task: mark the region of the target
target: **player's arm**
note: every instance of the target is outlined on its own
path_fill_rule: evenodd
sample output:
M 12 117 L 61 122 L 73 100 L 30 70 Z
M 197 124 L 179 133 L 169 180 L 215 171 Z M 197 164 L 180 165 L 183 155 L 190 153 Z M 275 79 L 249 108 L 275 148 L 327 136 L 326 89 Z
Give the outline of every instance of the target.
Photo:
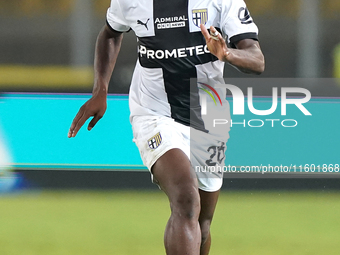
M 237 49 L 228 48 L 223 38 L 212 25 L 210 28 L 211 34 L 207 30 L 204 25 L 201 25 L 201 31 L 205 38 L 209 51 L 214 55 L 221 61 L 227 62 L 235 67 L 241 71 L 246 73 L 261 74 L 265 68 L 265 64 L 264 57 L 260 48 L 258 41 L 251 39 L 243 39 L 236 43 Z
M 88 130 L 91 130 L 98 121 L 105 113 L 107 105 L 107 97 L 109 82 L 119 53 L 123 35 L 121 32 L 114 31 L 107 25 L 105 25 L 100 32 L 97 38 L 95 49 L 94 70 L 94 84 L 92 96 L 80 109 L 74 119 L 68 133 L 68 137 L 75 137 L 79 130 L 89 117 L 93 116 L 93 117 L 88 126 Z

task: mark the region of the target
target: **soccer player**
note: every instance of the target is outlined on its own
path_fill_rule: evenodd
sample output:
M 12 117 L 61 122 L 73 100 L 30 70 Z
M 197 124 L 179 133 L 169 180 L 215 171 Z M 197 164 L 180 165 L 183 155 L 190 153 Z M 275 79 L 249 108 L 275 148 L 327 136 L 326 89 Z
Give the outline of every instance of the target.
M 215 131 L 208 122 L 209 114 L 203 114 L 201 104 L 204 92 L 213 95 L 206 97 L 207 105 L 212 106 L 216 96 L 220 101 L 218 107 L 210 107 L 208 112 L 219 111 L 225 113 L 226 118 L 230 118 L 229 105 L 225 98 L 226 92 L 214 86 L 223 83 L 223 70 L 225 61 L 243 72 L 258 74 L 264 72 L 264 58 L 258 42 L 258 30 L 243 0 L 174 0 L 170 1 L 152 0 L 112 0 L 111 5 L 107 12 L 107 22 L 98 35 L 95 51 L 95 59 L 94 63 L 95 77 L 92 96 L 80 109 L 73 121 L 69 130 L 68 137 L 74 137 L 88 118 L 93 117 L 88 126 L 88 130 L 92 129 L 105 112 L 107 104 L 106 100 L 109 81 L 117 59 L 124 33 L 133 30 L 137 37 L 139 58 L 134 71 L 129 95 L 130 117 L 135 142 L 140 152 L 143 161 L 150 171 L 153 181 L 167 194 L 172 212 L 165 231 L 164 241 L 166 253 L 170 255 L 197 254 L 205 255 L 209 253 L 211 240 L 210 227 L 222 182 L 222 173 L 209 171 L 195 171 L 196 167 L 224 165 L 225 144 L 228 138 L 229 125 L 225 127 L 222 133 Z M 193 86 L 190 82 L 193 78 L 197 79 Z M 230 47 L 226 45 L 225 36 Z

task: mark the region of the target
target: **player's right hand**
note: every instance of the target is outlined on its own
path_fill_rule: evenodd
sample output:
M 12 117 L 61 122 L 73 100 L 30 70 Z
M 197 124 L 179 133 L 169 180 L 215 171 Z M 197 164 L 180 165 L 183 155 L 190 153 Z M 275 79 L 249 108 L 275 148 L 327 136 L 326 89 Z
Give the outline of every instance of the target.
M 205 38 L 207 46 L 211 54 L 215 55 L 219 60 L 226 62 L 230 62 L 232 53 L 232 49 L 229 49 L 226 44 L 226 43 L 221 34 L 217 31 L 215 27 L 211 26 L 210 27 L 210 34 L 208 31 L 205 26 L 202 24 L 200 25 L 201 31 L 202 33 Z M 216 34 L 215 36 L 213 35 Z
M 90 131 L 103 116 L 106 110 L 107 106 L 106 95 L 105 96 L 101 95 L 96 95 L 98 96 L 92 96 L 79 110 L 73 121 L 69 130 L 68 135 L 69 138 L 74 137 L 76 136 L 79 130 L 90 117 L 93 116 L 93 118 L 90 122 L 88 126 L 88 130 Z

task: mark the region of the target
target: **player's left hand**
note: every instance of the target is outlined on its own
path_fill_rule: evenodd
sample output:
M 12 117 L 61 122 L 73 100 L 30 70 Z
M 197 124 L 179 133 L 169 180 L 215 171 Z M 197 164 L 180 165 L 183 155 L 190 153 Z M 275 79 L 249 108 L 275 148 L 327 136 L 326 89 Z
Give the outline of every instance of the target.
M 221 34 L 217 31 L 215 27 L 211 26 L 210 27 L 210 34 L 203 24 L 200 25 L 201 31 L 202 33 L 205 38 L 207 46 L 210 52 L 214 55 L 220 60 L 226 62 L 230 62 L 231 54 L 231 49 L 228 48 Z

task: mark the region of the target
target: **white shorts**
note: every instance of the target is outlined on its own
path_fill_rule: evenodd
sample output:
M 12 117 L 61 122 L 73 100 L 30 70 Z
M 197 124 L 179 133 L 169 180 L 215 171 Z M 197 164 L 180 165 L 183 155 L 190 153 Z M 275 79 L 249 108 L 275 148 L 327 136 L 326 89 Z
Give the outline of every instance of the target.
M 144 164 L 151 172 L 151 168 L 156 161 L 164 154 L 168 151 L 175 148 L 181 149 L 188 157 L 195 172 L 198 180 L 199 189 L 209 192 L 217 191 L 221 188 L 223 180 L 223 170 L 226 146 L 226 141 L 218 141 L 208 134 L 194 129 L 176 122 L 170 118 L 162 116 L 134 116 L 132 123 L 134 141 L 138 148 Z M 152 172 L 151 177 L 153 181 Z

